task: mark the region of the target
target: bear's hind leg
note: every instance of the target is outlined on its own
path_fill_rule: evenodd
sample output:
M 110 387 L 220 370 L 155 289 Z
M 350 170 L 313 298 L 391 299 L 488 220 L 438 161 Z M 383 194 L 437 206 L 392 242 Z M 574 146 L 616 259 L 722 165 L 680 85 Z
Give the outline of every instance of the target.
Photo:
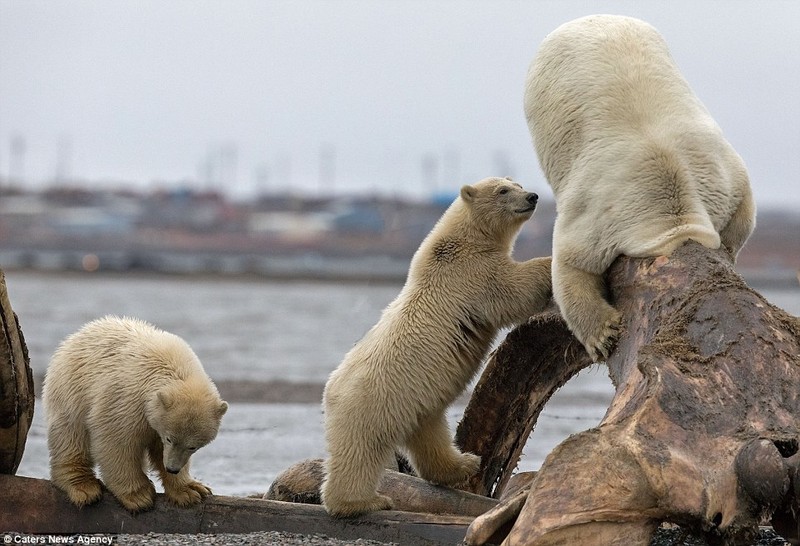
M 605 285 L 603 276 L 591 273 L 557 260 L 553 262 L 553 293 L 562 315 L 572 333 L 584 346 L 593 361 L 603 361 L 609 357 L 616 343 L 621 321 L 621 314 L 604 299 Z
M 727 224 L 720 232 L 721 243 L 735 259 L 739 251 L 751 234 L 754 228 L 755 220 L 755 207 L 749 185 L 745 184 L 746 192 L 734 213 Z
M 321 488 L 322 503 L 329 514 L 335 517 L 350 517 L 364 513 L 392 508 L 392 499 L 377 493 L 377 487 L 384 470 L 385 464 L 394 454 L 394 445 L 383 445 L 374 437 L 351 438 L 348 434 L 342 436 L 328 433 L 328 443 L 329 457 L 326 462 L 326 476 Z
M 211 489 L 202 483 L 193 479 L 189 472 L 189 462 L 176 474 L 168 473 L 163 463 L 163 447 L 160 440 L 148 447 L 148 454 L 152 466 L 158 473 L 164 487 L 165 498 L 177 506 L 184 507 L 200 503 L 206 497 L 212 494 Z
M 127 444 L 115 439 L 111 441 L 107 440 L 103 442 L 104 448 L 95 452 L 95 457 L 98 462 L 103 481 L 109 490 L 125 508 L 134 513 L 144 511 L 153 507 L 155 500 L 155 487 L 144 472 L 144 462 L 145 450 L 143 446 Z
M 102 495 L 101 483 L 96 477 L 93 469 L 94 465 L 90 452 L 89 436 L 84 427 L 76 426 L 64 419 L 52 418 L 48 430 L 48 446 L 50 454 L 50 465 L 51 481 L 58 487 L 66 492 L 72 503 L 79 507 L 97 502 Z
M 405 442 L 413 466 L 421 477 L 433 483 L 452 486 L 465 482 L 478 471 L 481 458 L 473 453 L 462 453 L 453 444 L 444 411 L 421 420 L 418 427 Z

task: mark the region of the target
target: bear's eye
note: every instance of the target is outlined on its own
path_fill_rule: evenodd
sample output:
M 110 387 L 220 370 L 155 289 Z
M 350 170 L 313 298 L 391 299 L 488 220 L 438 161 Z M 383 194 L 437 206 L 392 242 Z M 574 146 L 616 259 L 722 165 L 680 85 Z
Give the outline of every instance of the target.
M 166 443 L 171 444 L 172 444 L 172 439 L 170 437 L 166 437 L 165 439 Z
M 498 192 L 497 191 L 498 195 L 502 195 L 507 194 L 509 190 L 506 188 L 501 188 Z
M 197 447 L 188 447 L 187 449 L 190 451 L 194 451 L 197 450 Z

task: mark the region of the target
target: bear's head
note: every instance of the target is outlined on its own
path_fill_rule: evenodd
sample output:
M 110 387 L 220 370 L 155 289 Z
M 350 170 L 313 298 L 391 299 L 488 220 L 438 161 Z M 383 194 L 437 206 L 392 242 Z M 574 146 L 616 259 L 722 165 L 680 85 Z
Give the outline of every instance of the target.
M 533 215 L 539 196 L 535 193 L 525 191 L 520 185 L 508 178 L 486 178 L 472 185 L 466 185 L 461 188 L 460 196 L 470 214 L 473 224 L 486 234 L 498 240 L 512 239 L 524 223 Z
M 176 474 L 184 467 L 193 453 L 210 442 L 216 437 L 222 417 L 228 409 L 228 405 L 206 381 L 177 381 L 173 384 L 163 388 L 152 395 L 147 407 L 147 418 L 150 425 L 159 436 L 163 445 L 163 463 L 166 470 L 171 473 Z

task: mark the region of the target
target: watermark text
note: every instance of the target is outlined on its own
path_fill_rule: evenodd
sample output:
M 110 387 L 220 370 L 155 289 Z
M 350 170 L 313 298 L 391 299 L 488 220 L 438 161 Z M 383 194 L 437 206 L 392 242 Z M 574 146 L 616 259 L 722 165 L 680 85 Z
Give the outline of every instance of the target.
M 3 534 L 2 539 L 2 545 L 16 544 L 27 545 L 94 545 L 109 546 L 114 543 L 114 535 L 108 535 L 89 534 L 65 535 L 52 534 L 44 535 L 9 534 Z

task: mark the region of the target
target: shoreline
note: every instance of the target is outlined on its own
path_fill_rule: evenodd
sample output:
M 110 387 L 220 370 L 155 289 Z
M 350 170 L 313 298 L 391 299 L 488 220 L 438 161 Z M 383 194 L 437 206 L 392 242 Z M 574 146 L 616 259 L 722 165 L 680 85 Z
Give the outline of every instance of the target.
M 321 404 L 324 382 L 298 382 L 286 380 L 273 380 L 219 379 L 214 382 L 222 398 L 230 403 L 275 404 Z M 36 399 L 41 400 L 41 391 L 44 380 L 44 375 L 36 373 L 34 377 L 34 389 Z M 465 393 L 466 400 L 468 400 L 469 393 Z
M 274 380 L 216 379 L 214 383 L 223 399 L 230 403 L 259 404 L 321 404 L 325 384 L 321 382 L 298 382 L 287 380 Z M 35 397 L 40 400 L 44 376 L 40 374 L 34 374 L 34 381 Z M 454 403 L 466 404 L 472 392 L 467 391 L 458 397 Z
M 401 268 L 395 269 L 390 272 L 385 271 L 343 272 L 336 267 L 312 270 L 298 269 L 278 272 L 254 271 L 226 271 L 210 269 L 185 270 L 175 269 L 149 269 L 145 268 L 119 269 L 104 268 L 92 271 L 88 271 L 78 268 L 46 268 L 7 266 L 1 268 L 4 272 L 14 274 L 33 274 L 45 276 L 128 278 L 140 278 L 229 281 L 234 282 L 318 283 L 323 284 L 374 284 L 402 286 L 406 279 L 406 264 Z M 736 270 L 751 288 L 782 290 L 800 288 L 800 270 L 794 271 L 790 268 L 769 269 L 755 269 L 751 267 L 746 267 Z

